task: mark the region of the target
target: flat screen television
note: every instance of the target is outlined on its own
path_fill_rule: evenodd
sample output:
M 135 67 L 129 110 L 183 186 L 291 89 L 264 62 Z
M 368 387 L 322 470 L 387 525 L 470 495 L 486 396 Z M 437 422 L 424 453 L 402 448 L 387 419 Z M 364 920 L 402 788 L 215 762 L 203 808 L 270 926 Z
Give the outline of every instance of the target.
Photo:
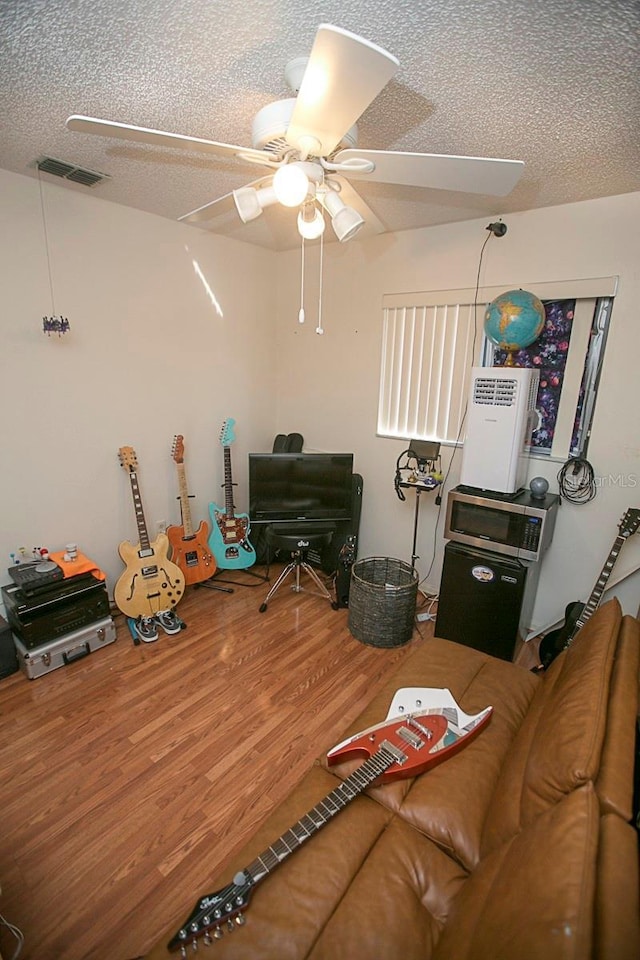
M 249 516 L 252 524 L 261 524 L 298 521 L 314 521 L 337 522 L 351 519 L 352 495 L 353 454 L 311 453 L 284 453 L 260 454 L 250 453 L 249 458 Z

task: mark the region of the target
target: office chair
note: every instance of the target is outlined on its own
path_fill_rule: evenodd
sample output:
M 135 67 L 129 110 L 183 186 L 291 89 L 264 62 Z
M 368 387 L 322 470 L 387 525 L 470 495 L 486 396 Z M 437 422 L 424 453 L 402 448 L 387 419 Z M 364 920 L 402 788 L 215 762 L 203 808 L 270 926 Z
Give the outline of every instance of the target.
M 269 602 L 280 587 L 291 574 L 295 578 L 291 589 L 295 592 L 302 592 L 305 588 L 301 586 L 300 580 L 301 572 L 306 572 L 317 588 L 317 595 L 330 602 L 333 609 L 337 609 L 338 605 L 325 586 L 314 569 L 307 561 L 308 550 L 316 548 L 320 549 L 330 541 L 335 529 L 335 524 L 319 525 L 281 523 L 267 528 L 265 535 L 268 548 L 275 550 L 288 550 L 291 555 L 291 560 L 282 571 L 273 585 L 259 608 L 259 612 L 265 612 Z

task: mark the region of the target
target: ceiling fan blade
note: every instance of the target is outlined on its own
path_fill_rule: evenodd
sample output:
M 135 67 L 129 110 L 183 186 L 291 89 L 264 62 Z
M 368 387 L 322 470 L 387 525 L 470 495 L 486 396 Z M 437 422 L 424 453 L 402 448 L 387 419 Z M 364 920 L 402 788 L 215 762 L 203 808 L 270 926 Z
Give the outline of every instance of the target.
M 92 118 L 80 115 L 71 115 L 66 122 L 67 128 L 74 132 L 86 133 L 160 146 L 192 150 L 222 156 L 235 156 L 253 162 L 264 163 L 274 167 L 272 155 L 266 152 L 245 147 L 151 129 L 108 120 Z
M 215 200 L 211 201 L 192 211 L 179 217 L 178 220 L 182 222 L 193 223 L 198 223 L 210 220 L 231 210 L 237 215 L 235 204 L 233 197 L 233 191 Z M 271 181 L 271 177 L 263 177 L 246 185 L 257 190 Z
M 338 27 L 322 24 L 318 29 L 308 64 L 305 70 L 291 120 L 286 135 L 287 142 L 296 148 L 315 156 L 327 156 L 333 151 L 347 132 L 394 75 L 399 65 L 398 60 L 379 46 Z
M 351 179 L 369 179 L 376 182 L 391 183 L 435 189 L 504 196 L 511 192 L 522 175 L 524 165 L 523 161 L 512 160 L 370 150 L 347 149 L 339 152 L 333 159 L 334 164 L 342 164 L 356 158 L 373 161 L 374 171 L 367 173 L 356 169 L 343 171 Z

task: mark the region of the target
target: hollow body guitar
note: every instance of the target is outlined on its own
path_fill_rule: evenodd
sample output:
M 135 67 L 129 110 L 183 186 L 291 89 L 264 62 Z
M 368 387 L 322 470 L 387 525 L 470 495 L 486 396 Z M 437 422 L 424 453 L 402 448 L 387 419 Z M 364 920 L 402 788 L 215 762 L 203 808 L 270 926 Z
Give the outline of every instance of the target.
M 546 634 L 540 643 L 539 652 L 540 666 L 537 670 L 546 670 L 557 656 L 565 649 L 569 647 L 579 630 L 591 617 L 599 605 L 602 595 L 623 545 L 628 537 L 635 533 L 640 523 L 640 509 L 628 509 L 619 524 L 619 532 L 615 539 L 601 572 L 586 603 L 576 601 L 568 604 L 565 610 L 565 621 L 561 627 Z
M 326 756 L 329 765 L 364 757 L 364 761 L 319 803 L 246 867 L 235 875 L 232 882 L 218 891 L 200 899 L 192 913 L 167 945 L 169 951 L 179 951 L 182 958 L 191 956 L 201 936 L 206 944 L 245 923 L 244 913 L 255 887 L 278 866 L 368 787 L 419 775 L 463 748 L 489 722 L 492 712 L 491 706 L 472 716 L 463 713 L 448 690 L 423 690 L 423 702 L 429 702 L 431 693 L 439 701 L 437 705 L 398 715 L 394 706 L 407 694 L 416 693 L 415 688 L 406 688 L 396 692 L 390 711 L 394 716 L 355 735 L 334 747 Z
M 221 428 L 220 441 L 224 450 L 224 472 L 225 504 L 224 508 L 213 503 L 209 505 L 211 524 L 211 534 L 209 540 L 209 546 L 220 569 L 246 569 L 256 562 L 256 553 L 248 538 L 250 530 L 249 516 L 245 513 L 236 514 L 233 499 L 233 489 L 230 448 L 235 439 L 233 428 L 236 420 L 228 418 Z
M 182 569 L 186 585 L 200 583 L 212 577 L 216 570 L 216 563 L 208 544 L 210 532 L 208 524 L 203 520 L 196 531 L 193 530 L 184 462 L 184 439 L 182 435 L 176 435 L 173 442 L 172 455 L 177 467 L 179 486 L 179 495 L 183 524 L 168 527 L 167 534 L 171 550 L 171 560 Z
M 119 451 L 119 459 L 130 480 L 140 541 L 135 545 L 128 541 L 121 542 L 118 549 L 120 556 L 126 567 L 114 587 L 114 601 L 123 614 L 129 618 L 150 617 L 174 607 L 183 595 L 185 583 L 183 574 L 179 567 L 168 559 L 169 551 L 169 541 L 166 534 L 159 534 L 152 543 L 149 539 L 137 477 L 138 466 L 135 451 L 130 447 L 122 447 Z

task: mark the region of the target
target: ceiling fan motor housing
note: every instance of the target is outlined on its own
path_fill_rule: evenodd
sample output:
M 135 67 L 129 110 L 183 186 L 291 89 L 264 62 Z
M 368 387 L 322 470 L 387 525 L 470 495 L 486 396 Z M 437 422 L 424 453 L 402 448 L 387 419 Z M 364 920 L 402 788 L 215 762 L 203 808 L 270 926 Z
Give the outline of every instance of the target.
M 259 111 L 254 118 L 252 128 L 252 145 L 254 149 L 263 150 L 270 152 L 279 159 L 292 149 L 290 145 L 285 138 L 296 103 L 296 98 L 288 98 L 270 103 Z M 347 148 L 354 148 L 357 144 L 357 127 L 355 123 L 345 134 L 333 152 Z

